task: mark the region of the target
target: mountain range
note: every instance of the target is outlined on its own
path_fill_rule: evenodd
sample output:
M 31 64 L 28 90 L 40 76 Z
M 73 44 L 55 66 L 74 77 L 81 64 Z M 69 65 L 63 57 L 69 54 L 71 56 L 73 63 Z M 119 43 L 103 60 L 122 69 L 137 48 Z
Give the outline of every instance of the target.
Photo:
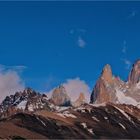
M 79 93 L 79 97 L 75 101 L 71 101 L 71 98 L 63 85 L 58 86 L 53 92 L 50 98 L 46 94 L 42 94 L 37 92 L 30 88 L 26 88 L 25 90 L 6 97 L 5 98 L 0 105 L 0 138 L 15 139 L 19 138 L 20 139 L 74 139 L 112 139 L 116 138 L 123 139 L 140 139 L 140 73 L 140 60 L 137 60 L 134 64 L 131 70 L 127 81 L 123 81 L 117 76 L 113 75 L 112 71 L 111 66 L 107 64 L 103 69 L 101 74 L 94 87 L 90 99 L 90 103 L 86 102 L 85 98 L 84 93 Z

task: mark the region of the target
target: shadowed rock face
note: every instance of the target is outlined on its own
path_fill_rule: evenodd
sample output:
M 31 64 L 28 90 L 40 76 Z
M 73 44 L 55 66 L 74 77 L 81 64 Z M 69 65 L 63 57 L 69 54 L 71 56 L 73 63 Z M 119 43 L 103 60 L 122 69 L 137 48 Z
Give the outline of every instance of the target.
M 68 96 L 66 91 L 63 85 L 60 86 L 53 91 L 52 95 L 51 100 L 55 105 L 62 106 L 69 106 L 71 104 L 70 97 Z
M 128 81 L 129 81 L 129 83 L 133 85 L 139 82 L 140 80 L 140 60 L 137 60 L 135 64 L 134 64 L 130 73 Z

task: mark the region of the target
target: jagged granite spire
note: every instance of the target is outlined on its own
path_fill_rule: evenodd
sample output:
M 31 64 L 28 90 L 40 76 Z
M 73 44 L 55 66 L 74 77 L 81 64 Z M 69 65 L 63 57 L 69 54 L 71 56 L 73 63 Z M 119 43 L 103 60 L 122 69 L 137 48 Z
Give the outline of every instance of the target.
M 133 65 L 132 69 L 129 75 L 128 82 L 133 85 L 139 82 L 140 80 L 140 59 L 138 59 Z
M 67 93 L 64 86 L 62 85 L 61 85 L 55 89 L 52 94 L 51 100 L 55 105 L 62 106 L 69 106 L 71 103 L 70 98 Z
M 110 65 L 108 64 L 106 65 L 105 65 L 102 71 L 101 78 L 102 78 L 108 82 L 110 83 L 112 80 L 112 70 Z
M 101 102 L 99 103 L 105 102 L 109 100 L 109 95 L 106 87 L 112 82 L 112 72 L 111 67 L 108 63 L 103 69 L 101 75 L 96 84 L 93 90 L 91 95 L 90 102 L 92 103 L 96 101 L 97 102 Z
M 86 103 L 86 101 L 84 93 L 80 93 L 78 98 L 73 104 L 74 107 L 77 107 L 85 103 Z
M 114 88 L 113 90 L 112 86 L 114 81 L 114 76 L 112 74 L 112 70 L 110 65 L 108 63 L 103 69 L 100 77 L 96 83 L 96 84 L 92 92 L 90 99 L 90 103 L 95 103 L 93 102 L 99 103 L 110 102 L 111 100 L 115 100 Z

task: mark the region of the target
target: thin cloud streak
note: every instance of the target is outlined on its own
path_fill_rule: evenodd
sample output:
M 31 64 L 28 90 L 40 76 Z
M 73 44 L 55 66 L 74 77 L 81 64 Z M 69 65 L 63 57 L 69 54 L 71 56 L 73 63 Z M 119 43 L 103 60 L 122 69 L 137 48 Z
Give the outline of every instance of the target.
M 86 33 L 88 31 L 85 29 L 80 29 L 82 28 L 76 30 L 81 33 Z
M 76 29 L 72 29 L 68 32 L 72 35 L 75 35 L 73 36 L 77 38 L 76 42 L 77 40 L 77 43 L 78 47 L 83 48 L 85 48 L 86 44 L 86 42 L 83 36 L 85 36 L 85 34 L 87 31 L 87 30 L 82 28 L 78 28 Z
M 79 47 L 81 48 L 85 48 L 86 44 L 85 40 L 81 37 L 79 35 L 78 41 L 77 42 Z
M 70 34 L 74 34 L 75 30 L 73 29 L 71 29 L 70 32 Z
M 0 71 L 9 70 L 14 70 L 18 72 L 22 72 L 23 70 L 27 68 L 28 67 L 23 65 L 9 66 L 0 64 Z
M 127 49 L 126 44 L 126 40 L 124 40 L 123 44 L 122 53 L 126 54 Z
M 128 70 L 129 70 L 131 65 L 132 65 L 132 62 L 130 60 L 126 59 L 122 59 L 122 61 L 123 61 L 125 65 L 125 69 Z
M 130 19 L 136 16 L 138 12 L 139 11 L 134 10 L 132 11 L 131 12 L 128 16 L 127 19 Z
M 127 53 L 127 41 L 125 39 L 123 42 L 123 47 L 121 51 L 123 55 L 124 58 L 121 58 L 121 60 L 124 64 L 125 69 L 128 70 L 129 70 L 131 65 L 132 65 L 132 62 L 126 57 Z

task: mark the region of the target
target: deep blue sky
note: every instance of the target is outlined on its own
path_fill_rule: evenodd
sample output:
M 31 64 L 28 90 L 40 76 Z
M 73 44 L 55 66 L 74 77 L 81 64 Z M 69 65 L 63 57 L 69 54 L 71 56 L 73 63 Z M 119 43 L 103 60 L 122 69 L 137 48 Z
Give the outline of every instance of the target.
M 114 75 L 119 75 L 121 78 L 126 79 L 130 69 L 130 64 L 140 57 L 140 2 L 119 2 L 0 2 L 0 63 L 9 66 L 22 65 L 28 67 L 22 72 L 22 77 L 27 85 L 39 90 L 48 90 L 69 78 L 79 77 L 87 82 L 91 88 L 99 76 L 104 64 L 109 63 L 112 67 Z M 48 83 L 49 87 L 45 87 Z

